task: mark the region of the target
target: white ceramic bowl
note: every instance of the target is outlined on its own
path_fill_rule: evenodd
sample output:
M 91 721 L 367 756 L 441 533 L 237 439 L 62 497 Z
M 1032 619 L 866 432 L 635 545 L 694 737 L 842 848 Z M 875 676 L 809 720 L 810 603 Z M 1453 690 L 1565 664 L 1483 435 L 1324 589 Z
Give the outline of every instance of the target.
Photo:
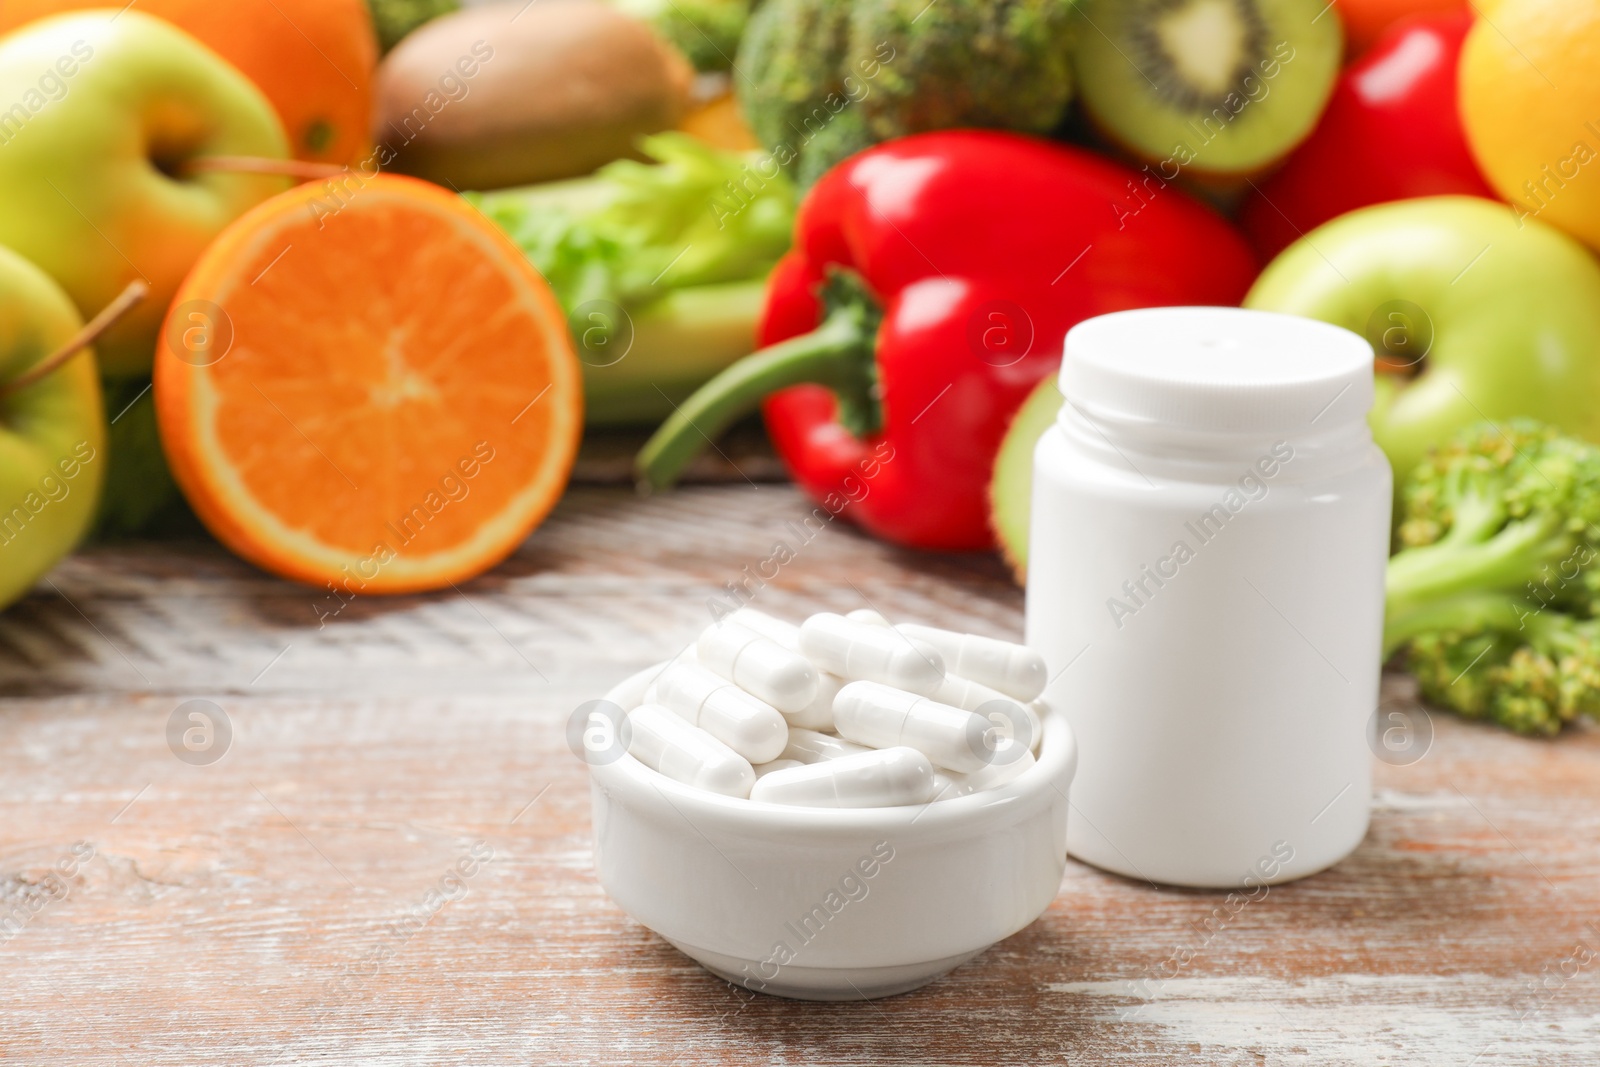
M 596 863 L 602 886 L 623 910 L 715 974 L 756 991 L 802 999 L 843 1000 L 888 996 L 921 986 L 1033 922 L 1055 898 L 1064 869 L 1069 787 L 1076 765 L 1076 744 L 1064 718 L 1048 712 L 1036 765 L 1000 788 L 920 807 L 812 809 L 753 802 L 700 791 L 662 776 L 627 754 L 590 766 Z M 659 665 L 628 678 L 605 697 L 626 711 L 637 706 Z

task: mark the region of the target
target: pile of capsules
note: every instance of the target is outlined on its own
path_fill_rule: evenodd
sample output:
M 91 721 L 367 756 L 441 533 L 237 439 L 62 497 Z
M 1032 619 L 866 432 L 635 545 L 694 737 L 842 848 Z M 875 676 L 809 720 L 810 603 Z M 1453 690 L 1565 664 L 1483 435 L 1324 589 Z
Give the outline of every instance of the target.
M 628 714 L 630 755 L 667 777 L 713 792 L 768 803 L 829 808 L 916 805 L 963 796 L 1009 782 L 1032 767 L 1041 732 L 1037 700 L 1046 685 L 1046 665 L 1038 652 L 1010 642 L 916 625 L 892 625 L 875 611 L 815 614 L 798 626 L 745 607 L 705 629 L 694 645 L 661 671 L 646 689 L 643 704 Z

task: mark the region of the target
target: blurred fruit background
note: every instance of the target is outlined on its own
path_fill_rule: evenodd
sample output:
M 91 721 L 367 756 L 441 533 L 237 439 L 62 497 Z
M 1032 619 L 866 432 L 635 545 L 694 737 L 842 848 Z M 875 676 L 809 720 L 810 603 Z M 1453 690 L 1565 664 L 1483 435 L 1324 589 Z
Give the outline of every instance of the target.
M 1061 404 L 1052 378 L 1066 329 L 1091 314 L 1155 304 L 1235 302 L 1346 325 L 1373 343 L 1380 386 L 1372 430 L 1396 468 L 1400 519 L 1438 506 L 1412 475 L 1475 425 L 1529 418 L 1578 443 L 1600 438 L 1600 6 L 1580 0 L 940 0 L 200 0 L 138 0 L 118 10 L 86 0 L 0 1 L 0 395 L 6 408 L 0 599 L 18 598 L 82 539 L 210 535 L 264 571 L 346 597 L 447 587 L 493 568 L 555 505 L 583 449 L 637 452 L 640 484 L 664 492 L 718 434 L 761 409 L 776 457 L 822 508 L 910 549 L 998 551 L 1024 571 L 1032 445 Z M 1514 648 L 1546 657 L 1571 692 L 1600 690 L 1554 650 Z M 850 490 L 884 469 L 870 505 Z

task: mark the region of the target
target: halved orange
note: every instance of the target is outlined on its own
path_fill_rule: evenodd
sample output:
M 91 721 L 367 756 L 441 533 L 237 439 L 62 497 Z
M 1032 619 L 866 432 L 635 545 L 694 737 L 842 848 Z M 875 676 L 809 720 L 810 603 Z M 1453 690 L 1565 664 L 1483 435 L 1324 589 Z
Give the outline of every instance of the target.
M 403 177 L 348 175 L 336 182 L 303 185 L 258 206 L 225 229 L 194 266 L 170 309 L 155 361 L 155 399 L 162 440 L 174 474 L 192 507 L 217 538 L 244 558 L 280 576 L 331 587 L 341 596 L 436 589 L 474 576 L 506 557 L 550 511 L 569 477 L 582 427 L 581 376 L 562 311 L 548 286 L 515 245 L 460 197 L 428 183 Z

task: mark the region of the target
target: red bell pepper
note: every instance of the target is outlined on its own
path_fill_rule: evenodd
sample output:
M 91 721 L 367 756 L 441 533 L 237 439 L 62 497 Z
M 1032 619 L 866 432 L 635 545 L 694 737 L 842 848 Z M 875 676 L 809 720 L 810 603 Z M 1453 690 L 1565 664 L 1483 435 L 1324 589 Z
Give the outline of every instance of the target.
M 764 398 L 769 436 L 795 479 L 831 514 L 843 514 L 878 536 L 919 549 L 976 550 L 993 545 L 985 500 L 995 455 L 1011 417 L 1036 383 L 1059 366 L 1064 334 L 1077 321 L 1106 312 L 1153 305 L 1237 303 L 1254 277 L 1255 263 L 1243 240 L 1225 221 L 1150 171 L 1137 173 L 1080 149 L 999 131 L 955 130 L 917 135 L 876 146 L 843 162 L 814 185 L 798 212 L 795 246 L 773 271 L 759 340 L 767 347 L 712 379 L 664 424 L 639 456 L 641 485 L 664 487 L 704 443 Z
M 1447 13 L 1469 13 L 1469 0 L 1335 0 L 1336 9 L 1346 31 L 1347 55 L 1359 56 L 1379 39 L 1385 30 L 1398 21 L 1414 16 Z
M 1322 223 L 1357 208 L 1394 200 L 1436 195 L 1459 194 L 1496 198 L 1470 154 L 1459 115 L 1457 91 L 1457 68 L 1462 42 L 1473 21 L 1471 13 L 1416 16 L 1390 27 L 1366 54 L 1341 73 L 1330 102 L 1313 133 L 1272 177 L 1260 183 L 1241 208 L 1240 221 L 1259 253 L 1268 258 Z

